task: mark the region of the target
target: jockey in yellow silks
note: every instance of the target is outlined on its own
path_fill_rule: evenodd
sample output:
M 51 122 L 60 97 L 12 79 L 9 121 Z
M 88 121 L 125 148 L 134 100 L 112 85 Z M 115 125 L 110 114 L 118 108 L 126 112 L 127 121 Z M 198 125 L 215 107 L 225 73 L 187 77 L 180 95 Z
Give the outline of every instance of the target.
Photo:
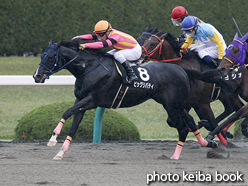
M 223 58 L 226 47 L 226 44 L 222 36 L 215 27 L 210 24 L 207 23 L 203 23 L 199 24 L 198 20 L 193 16 L 187 16 L 183 21 L 182 25 L 182 29 L 186 34 L 187 37 L 185 42 L 181 47 L 181 52 L 185 52 L 187 49 L 192 43 L 195 38 L 196 41 L 198 46 L 194 49 L 198 54 L 201 59 L 208 64 L 212 62 L 213 63 L 217 66 Z M 215 61 L 215 59 L 218 59 L 218 62 Z

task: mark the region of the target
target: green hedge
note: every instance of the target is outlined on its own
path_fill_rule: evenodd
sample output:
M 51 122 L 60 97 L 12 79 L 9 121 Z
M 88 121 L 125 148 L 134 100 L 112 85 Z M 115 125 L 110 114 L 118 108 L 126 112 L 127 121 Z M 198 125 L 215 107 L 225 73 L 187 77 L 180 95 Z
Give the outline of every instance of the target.
M 240 119 L 238 120 L 233 124 L 234 126 L 234 134 L 233 135 L 234 139 L 245 139 L 246 138 L 242 133 L 241 124 L 244 119 Z
M 144 31 L 148 24 L 151 24 L 153 27 L 158 26 L 160 31 L 167 31 L 179 36 L 182 32 L 179 27 L 174 27 L 171 21 L 171 13 L 173 8 L 179 5 L 184 6 L 188 11 L 190 15 L 194 15 L 200 18 L 204 21 L 213 24 L 223 35 L 228 45 L 237 31 L 231 17 L 235 18 L 243 34 L 247 33 L 246 23 L 248 19 L 247 11 L 248 1 L 244 0 L 235 1 L 233 0 L 218 1 L 214 0 L 189 0 L 185 1 L 175 0 L 171 1 L 167 0 L 97 0 L 90 1 L 84 0 L 1 0 L 0 7 L 0 36 L 1 40 L 0 45 L 0 55 L 21 55 L 24 53 L 31 52 L 36 55 L 42 52 L 48 44 L 49 40 L 53 39 L 54 42 L 58 42 L 62 39 L 70 39 L 74 36 L 87 33 L 92 33 L 95 23 L 102 19 L 108 20 L 114 28 L 121 30 L 130 34 L 137 38 Z
M 43 106 L 35 109 L 25 115 L 18 121 L 18 125 L 15 129 L 16 139 L 19 140 L 32 140 L 49 139 L 51 136 L 54 129 L 57 125 L 60 120 L 62 115 L 65 110 L 73 105 L 73 102 L 62 102 Z M 137 128 L 129 119 L 115 111 L 110 109 L 106 109 L 103 117 L 102 132 L 102 140 L 129 140 L 133 141 L 140 140 L 140 135 Z M 76 134 L 72 139 L 79 141 L 88 139 L 93 140 L 93 126 L 95 113 L 95 109 L 91 109 L 93 110 L 86 111 L 83 120 L 79 126 Z M 73 116 L 67 120 L 62 129 L 58 139 L 65 139 L 71 125 Z

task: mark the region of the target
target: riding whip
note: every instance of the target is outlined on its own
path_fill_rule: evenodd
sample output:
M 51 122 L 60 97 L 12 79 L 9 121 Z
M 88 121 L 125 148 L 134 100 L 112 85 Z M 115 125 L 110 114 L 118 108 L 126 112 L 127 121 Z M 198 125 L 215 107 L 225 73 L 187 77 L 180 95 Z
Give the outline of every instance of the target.
M 235 25 L 241 37 L 243 37 L 243 35 L 242 35 L 240 30 L 234 18 L 232 18 Z

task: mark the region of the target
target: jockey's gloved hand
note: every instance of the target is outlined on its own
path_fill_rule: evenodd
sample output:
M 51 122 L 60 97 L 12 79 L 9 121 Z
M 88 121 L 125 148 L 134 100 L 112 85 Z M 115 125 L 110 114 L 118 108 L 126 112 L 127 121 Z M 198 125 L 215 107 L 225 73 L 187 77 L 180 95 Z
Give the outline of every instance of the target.
M 86 44 L 80 44 L 79 49 L 84 50 L 82 49 L 86 48 Z
M 77 36 L 76 36 L 71 39 L 72 40 L 77 39 L 79 37 Z
M 185 42 L 185 38 L 179 37 L 178 40 L 179 43 L 184 43 Z
M 187 49 L 185 48 L 181 48 L 180 51 L 181 53 L 186 54 L 187 53 Z

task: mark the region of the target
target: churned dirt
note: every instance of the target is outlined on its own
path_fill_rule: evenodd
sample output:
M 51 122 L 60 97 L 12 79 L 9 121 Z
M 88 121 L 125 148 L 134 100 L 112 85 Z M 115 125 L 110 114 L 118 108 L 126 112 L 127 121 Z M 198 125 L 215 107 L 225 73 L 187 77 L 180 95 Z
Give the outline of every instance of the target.
M 104 142 L 97 144 L 86 142 L 74 142 L 70 145 L 69 150 L 61 161 L 52 159 L 59 151 L 63 143 L 59 143 L 54 147 L 50 147 L 46 146 L 46 142 L 37 141 L 32 143 L 4 142 L 0 142 L 0 186 L 26 186 L 49 185 L 53 186 L 60 185 L 65 186 L 67 185 L 74 186 L 143 186 L 148 185 L 182 185 L 248 185 L 248 142 L 244 141 L 231 141 L 228 148 L 222 147 L 214 151 L 208 148 L 203 148 L 195 141 L 186 141 L 179 161 L 168 158 L 173 155 L 174 150 L 178 141 L 152 141 L 130 142 Z

